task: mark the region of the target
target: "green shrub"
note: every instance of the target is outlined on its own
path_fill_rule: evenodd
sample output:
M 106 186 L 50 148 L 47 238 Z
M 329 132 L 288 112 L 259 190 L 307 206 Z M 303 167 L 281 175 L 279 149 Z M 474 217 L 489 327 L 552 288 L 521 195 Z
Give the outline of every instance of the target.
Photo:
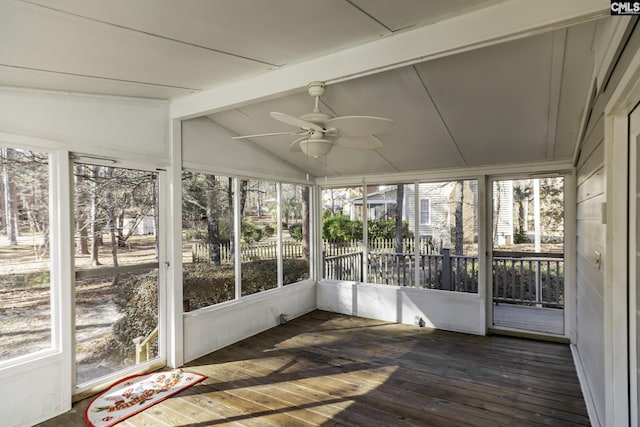
M 157 270 L 144 274 L 130 274 L 118 278 L 120 297 L 116 302 L 124 315 L 113 324 L 115 338 L 121 353 L 125 355 L 132 355 L 135 348 L 132 341 L 137 337 L 147 337 L 157 326 L 158 311 Z M 157 343 L 152 346 L 153 353 L 157 352 Z
M 294 224 L 289 225 L 289 232 L 292 238 L 297 241 L 302 241 L 303 236 L 302 231 L 302 224 L 298 223 Z
M 362 240 L 362 222 L 358 220 L 350 220 L 348 216 L 341 214 L 331 216 L 324 216 L 322 227 L 324 240 L 334 242 L 343 242 L 357 240 Z
M 275 233 L 275 231 L 276 231 L 274 227 L 270 225 L 266 225 L 262 230 L 262 236 L 266 238 L 272 237 Z
M 242 240 L 246 243 L 252 243 L 260 241 L 263 237 L 262 230 L 251 222 L 247 221 L 243 221 L 241 226 Z

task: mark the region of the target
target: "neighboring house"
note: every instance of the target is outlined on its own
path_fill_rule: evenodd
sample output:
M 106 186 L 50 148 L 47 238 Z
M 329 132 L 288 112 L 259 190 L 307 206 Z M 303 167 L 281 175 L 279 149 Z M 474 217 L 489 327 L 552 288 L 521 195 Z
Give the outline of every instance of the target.
M 419 205 L 417 215 L 414 202 L 414 185 L 405 185 L 403 200 L 402 219 L 408 223 L 409 231 L 413 234 L 422 237 L 429 237 L 445 246 L 451 246 L 451 237 L 455 224 L 455 182 L 446 182 L 442 183 L 425 183 L 419 184 Z M 397 185 L 385 186 L 369 187 L 367 197 L 367 214 L 369 219 L 395 219 L 397 198 Z M 477 242 L 478 223 L 477 218 L 477 203 L 478 197 L 476 180 L 464 181 L 463 198 L 463 232 L 465 244 Z M 502 225 L 501 232 L 511 237 L 513 233 L 512 218 L 512 193 L 503 190 L 501 200 L 504 205 L 508 205 L 510 210 L 500 210 L 499 220 Z M 351 219 L 362 217 L 364 199 L 361 195 L 346 202 L 347 210 L 351 212 Z M 416 234 L 416 215 L 419 219 Z
M 129 215 L 125 216 L 123 223 L 123 233 L 126 235 L 146 235 L 153 234 L 156 229 L 155 224 L 155 220 L 153 211 L 150 211 L 141 219 L 135 216 L 131 216 Z
M 494 214 L 493 223 L 493 239 L 494 245 L 510 245 L 514 243 L 514 210 L 513 187 L 513 181 L 495 181 L 493 191 L 493 210 Z

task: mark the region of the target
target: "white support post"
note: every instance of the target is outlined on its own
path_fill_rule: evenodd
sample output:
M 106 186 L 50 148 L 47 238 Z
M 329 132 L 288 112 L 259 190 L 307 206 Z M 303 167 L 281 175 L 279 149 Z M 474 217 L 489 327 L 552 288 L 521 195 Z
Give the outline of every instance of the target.
M 184 362 L 184 331 L 183 310 L 182 231 L 182 125 L 181 120 L 172 120 L 170 132 L 170 147 L 171 165 L 167 172 L 168 185 L 162 185 L 161 200 L 163 196 L 169 199 L 167 212 L 170 212 L 168 220 L 161 222 L 168 227 L 166 233 L 167 262 L 165 266 L 160 265 L 160 270 L 167 268 L 166 275 L 166 301 L 165 320 L 159 317 L 159 324 L 164 326 L 160 328 L 160 339 L 166 341 L 166 355 L 168 365 L 172 367 L 181 366 Z
M 75 347 L 74 343 L 75 335 L 75 296 L 74 289 L 75 279 L 73 274 L 74 268 L 73 241 L 73 200 L 72 193 L 73 183 L 72 164 L 67 151 L 58 151 L 49 157 L 50 161 L 49 174 L 51 178 L 49 207 L 51 214 L 50 241 L 52 246 L 51 251 L 51 312 L 53 345 L 61 351 L 62 370 L 60 390 L 68 391 L 62 399 L 67 409 L 71 408 L 71 397 L 75 383 Z

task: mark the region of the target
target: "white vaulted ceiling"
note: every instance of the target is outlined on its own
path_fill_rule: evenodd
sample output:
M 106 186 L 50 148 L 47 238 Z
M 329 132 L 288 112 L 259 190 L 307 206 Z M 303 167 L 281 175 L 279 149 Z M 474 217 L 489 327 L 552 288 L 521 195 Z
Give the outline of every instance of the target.
M 304 154 L 288 152 L 292 136 L 257 138 L 236 143 L 256 146 L 313 175 L 326 176 L 352 175 L 565 160 L 572 159 L 593 83 L 593 41 L 608 5 L 594 0 L 551 2 L 547 0 L 189 0 L 0 0 L 0 85 L 120 96 L 171 99 L 173 117 L 187 119 L 203 116 L 230 136 L 293 130 L 270 117 L 271 110 L 299 116 L 313 109 L 313 101 L 303 85 L 314 80 L 328 80 L 327 94 L 322 98 L 321 110 L 336 115 L 367 115 L 389 117 L 397 123 L 391 131 L 378 135 L 385 145 L 374 152 L 334 148 L 326 159 L 308 159 Z

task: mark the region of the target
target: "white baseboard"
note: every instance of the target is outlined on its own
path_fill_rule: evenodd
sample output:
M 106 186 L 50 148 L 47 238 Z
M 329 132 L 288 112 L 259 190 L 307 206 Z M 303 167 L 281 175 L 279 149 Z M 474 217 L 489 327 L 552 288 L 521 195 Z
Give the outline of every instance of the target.
M 586 406 L 590 422 L 593 427 L 601 427 L 602 425 L 598 417 L 594 400 L 590 388 L 586 373 L 578 350 L 576 344 L 571 344 L 570 347 L 576 369 L 577 374 Z

